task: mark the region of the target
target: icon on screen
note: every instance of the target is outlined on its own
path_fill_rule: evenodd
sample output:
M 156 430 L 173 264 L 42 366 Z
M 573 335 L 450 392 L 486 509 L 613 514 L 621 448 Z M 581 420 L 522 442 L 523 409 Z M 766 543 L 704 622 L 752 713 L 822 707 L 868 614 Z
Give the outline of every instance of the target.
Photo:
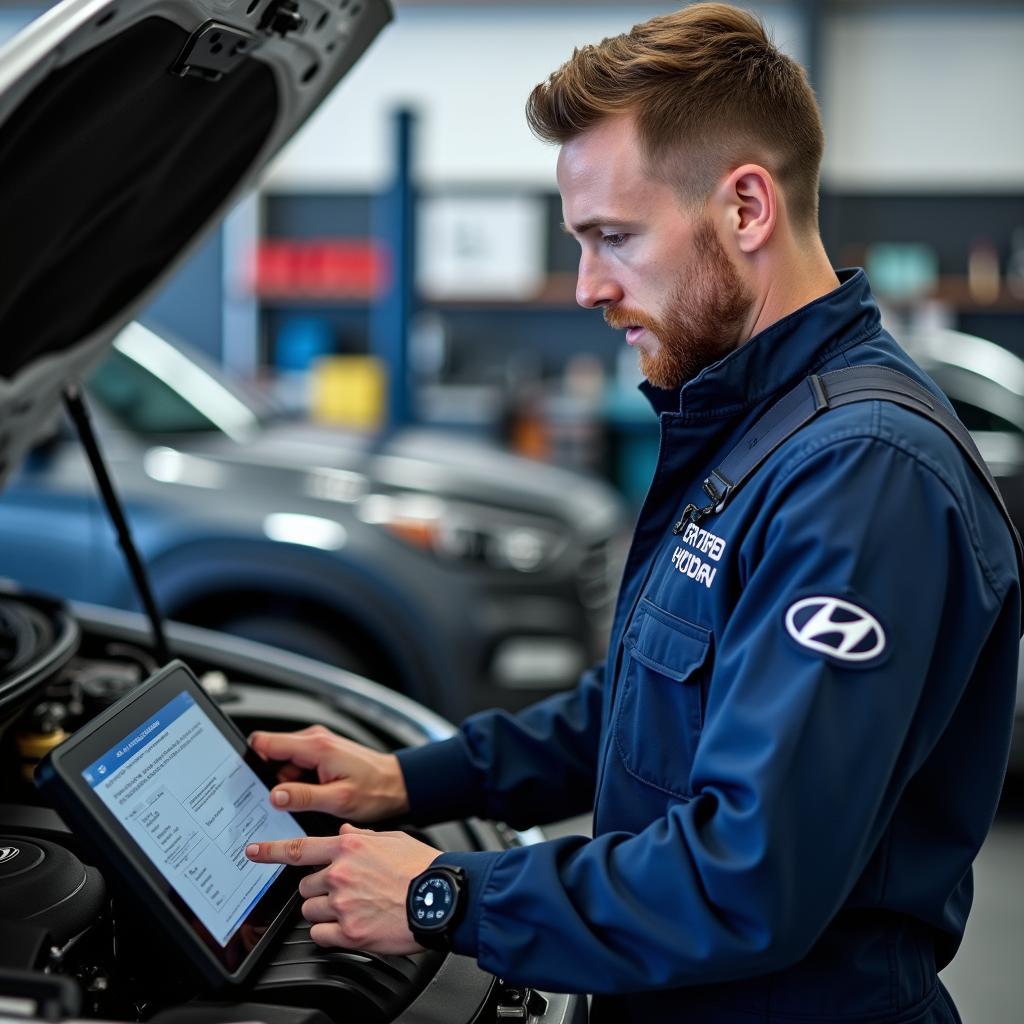
M 100 767 L 99 765 L 98 771 L 100 775 L 104 775 L 105 774 L 107 770 L 105 766 L 101 765 Z

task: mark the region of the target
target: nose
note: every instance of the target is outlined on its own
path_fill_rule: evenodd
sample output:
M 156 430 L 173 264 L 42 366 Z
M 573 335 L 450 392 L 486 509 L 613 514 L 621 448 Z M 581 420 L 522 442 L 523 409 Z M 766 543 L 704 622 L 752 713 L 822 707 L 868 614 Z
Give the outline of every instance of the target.
M 578 304 L 585 308 L 595 308 L 621 302 L 623 295 L 621 288 L 603 265 L 600 259 L 584 254 L 580 260 L 575 297 Z

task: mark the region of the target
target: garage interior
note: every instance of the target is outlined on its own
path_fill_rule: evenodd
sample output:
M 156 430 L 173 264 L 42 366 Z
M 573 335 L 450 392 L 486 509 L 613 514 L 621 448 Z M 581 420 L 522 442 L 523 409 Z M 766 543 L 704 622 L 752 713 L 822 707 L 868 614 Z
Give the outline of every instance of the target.
M 658 452 L 658 421 L 639 395 L 636 359 L 596 313 L 574 303 L 577 243 L 561 229 L 562 211 L 554 176 L 555 151 L 529 135 L 522 113 L 528 91 L 584 41 L 597 41 L 679 4 L 521 0 L 397 0 L 395 20 L 274 161 L 261 181 L 190 254 L 138 318 L 145 329 L 203 359 L 293 424 L 314 424 L 368 438 L 403 430 L 439 430 L 455 444 L 479 441 L 598 481 L 614 498 L 627 526 L 640 508 Z M 1024 530 L 1024 123 L 1024 2 L 782 0 L 744 5 L 764 18 L 779 46 L 805 66 L 822 108 L 827 141 L 820 204 L 822 237 L 834 267 L 865 266 L 887 326 L 898 339 L 932 339 L 954 330 L 991 344 L 977 350 L 998 368 L 988 388 L 964 391 L 957 412 L 993 446 L 979 445 Z M 230 631 L 307 653 L 400 689 L 450 719 L 494 702 L 515 708 L 566 685 L 593 653 L 592 643 L 548 636 L 541 627 L 557 609 L 511 586 L 493 598 L 492 618 L 521 623 L 508 643 L 482 642 L 471 668 L 494 685 L 459 702 L 440 697 L 427 680 L 401 685 L 405 667 L 390 643 L 323 647 L 331 628 L 306 598 L 288 596 L 293 615 L 311 626 L 308 643 L 271 617 L 277 606 L 252 603 Z M 1020 954 L 1024 941 L 1024 687 L 1019 678 L 1015 751 L 997 819 L 975 866 L 975 900 L 962 949 L 942 976 L 967 1022 L 1001 1024 L 1021 1019 Z M 501 544 L 508 574 L 524 581 L 546 555 L 544 532 L 511 525 L 501 537 L 463 543 Z M 218 626 L 227 591 L 183 600 L 175 619 Z M 0 44 L 50 6 L 17 0 L 0 5 Z M 426 519 L 381 505 L 373 514 L 414 542 Z M 0 576 L 26 580 L 29 546 L 0 555 Z M 625 555 L 619 535 L 599 552 L 612 579 Z M 32 581 L 41 588 L 74 596 L 72 580 L 53 574 Z M 550 836 L 587 833 L 586 815 L 544 830 Z M 452 620 L 469 613 L 470 592 L 453 585 Z M 340 469 L 320 482 L 336 491 L 357 484 Z M 609 601 L 608 579 L 594 575 L 595 601 Z M 111 379 L 104 399 L 116 403 L 127 378 Z M 84 516 L 93 530 L 103 516 L 96 498 Z M 162 480 L 184 471 L 164 457 Z

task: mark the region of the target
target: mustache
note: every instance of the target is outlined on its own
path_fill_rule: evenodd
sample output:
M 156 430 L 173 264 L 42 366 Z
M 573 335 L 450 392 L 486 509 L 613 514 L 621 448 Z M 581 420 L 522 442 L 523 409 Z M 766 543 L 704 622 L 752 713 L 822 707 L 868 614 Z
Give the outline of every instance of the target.
M 643 327 L 655 334 L 658 325 L 656 320 L 639 311 L 619 306 L 605 307 L 603 311 L 605 322 L 612 328 L 621 329 L 633 326 Z

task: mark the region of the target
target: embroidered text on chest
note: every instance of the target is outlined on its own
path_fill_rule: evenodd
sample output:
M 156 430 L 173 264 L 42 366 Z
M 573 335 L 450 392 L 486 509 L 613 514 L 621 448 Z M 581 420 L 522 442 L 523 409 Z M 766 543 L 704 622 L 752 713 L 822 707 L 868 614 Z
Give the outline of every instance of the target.
M 711 589 L 718 567 L 710 564 L 701 554 L 712 562 L 720 562 L 726 547 L 726 540 L 691 523 L 683 531 L 681 539 L 691 550 L 677 545 L 672 555 L 672 562 L 679 572 Z

